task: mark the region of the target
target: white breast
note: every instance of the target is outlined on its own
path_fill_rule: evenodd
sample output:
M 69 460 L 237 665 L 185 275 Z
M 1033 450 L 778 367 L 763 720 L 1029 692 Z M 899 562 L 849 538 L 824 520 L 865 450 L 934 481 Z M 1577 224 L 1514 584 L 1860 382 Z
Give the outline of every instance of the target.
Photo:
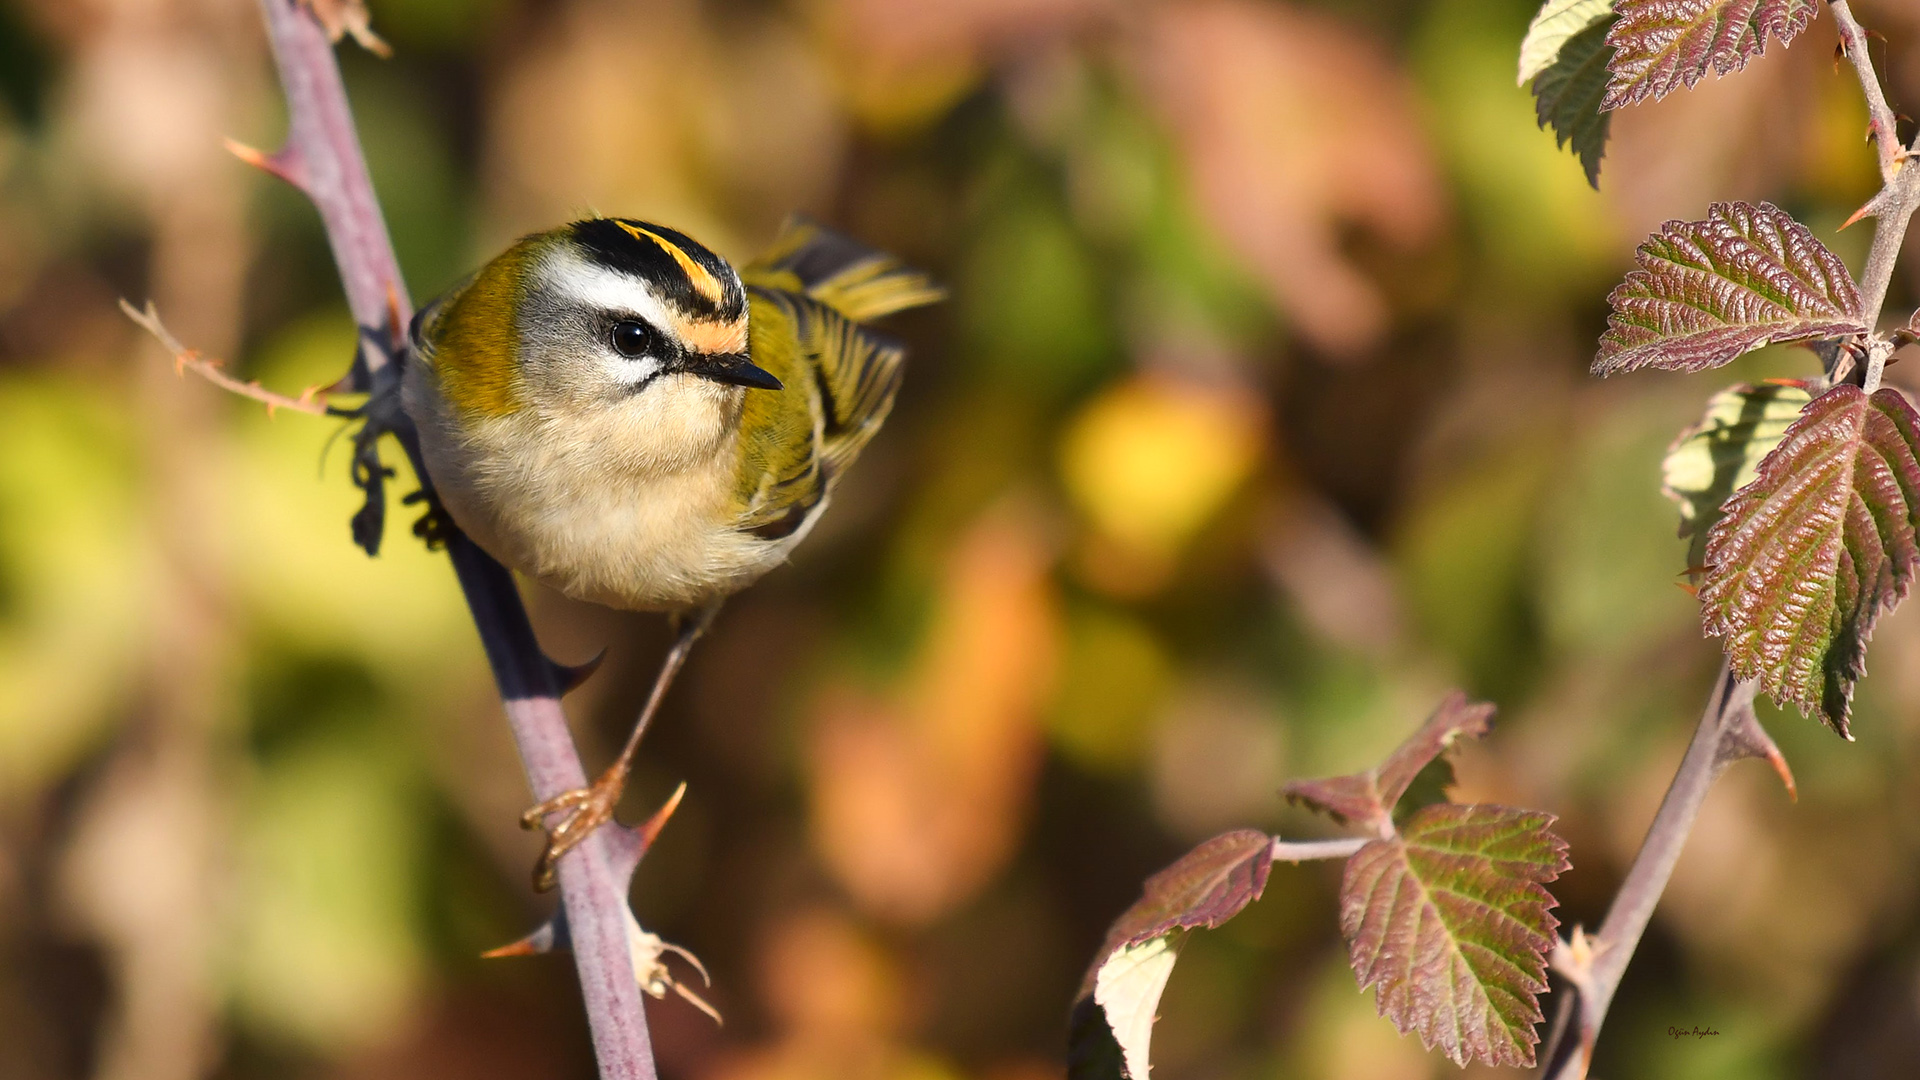
M 625 406 L 560 418 L 529 408 L 505 417 L 483 418 L 458 430 L 441 409 L 409 409 L 436 422 L 420 422 L 422 449 L 441 501 L 461 528 L 496 559 L 572 597 L 630 610 L 674 610 L 696 606 L 738 590 L 783 560 L 799 536 L 773 544 L 736 531 L 736 434 L 719 387 L 702 380 L 670 375 L 676 386 L 654 386 Z

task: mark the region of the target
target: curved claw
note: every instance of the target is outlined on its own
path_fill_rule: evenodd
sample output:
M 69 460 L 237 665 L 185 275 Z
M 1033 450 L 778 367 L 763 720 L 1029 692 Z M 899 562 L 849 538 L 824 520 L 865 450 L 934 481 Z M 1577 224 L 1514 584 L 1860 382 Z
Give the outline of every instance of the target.
M 528 810 L 522 817 L 522 826 L 529 829 L 545 826 L 548 842 L 537 863 L 533 875 L 534 889 L 539 892 L 551 891 L 556 882 L 556 867 L 559 859 L 581 843 L 599 827 L 612 819 L 614 808 L 624 789 L 625 775 L 611 770 L 591 786 L 564 792 Z M 565 812 L 565 817 L 556 825 L 546 826 L 543 819 L 556 812 Z

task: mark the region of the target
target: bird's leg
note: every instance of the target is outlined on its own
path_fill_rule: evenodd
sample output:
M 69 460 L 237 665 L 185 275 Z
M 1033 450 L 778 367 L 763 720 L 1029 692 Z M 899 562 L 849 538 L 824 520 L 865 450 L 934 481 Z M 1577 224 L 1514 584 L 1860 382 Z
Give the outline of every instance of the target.
M 534 885 L 537 891 L 549 891 L 555 883 L 555 868 L 559 859 L 612 817 L 614 809 L 624 791 L 638 745 L 667 692 L 698 639 L 710 625 L 720 606 L 717 602 L 688 613 L 678 613 L 673 617 L 677 627 L 676 639 L 662 665 L 649 696 L 618 758 L 588 787 L 566 791 L 529 809 L 521 818 L 524 829 L 546 828 L 549 842 L 534 870 Z M 547 815 L 566 812 L 558 824 L 546 824 Z

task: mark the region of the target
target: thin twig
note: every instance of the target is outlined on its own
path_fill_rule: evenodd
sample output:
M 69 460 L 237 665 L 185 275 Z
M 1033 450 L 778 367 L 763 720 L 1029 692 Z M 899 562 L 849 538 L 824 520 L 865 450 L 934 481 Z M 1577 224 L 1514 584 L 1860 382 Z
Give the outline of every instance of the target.
M 316 386 L 306 388 L 297 399 L 264 388 L 256 381 L 243 382 L 226 374 L 221 361 L 203 356 L 198 350 L 186 347 L 171 334 L 160 320 L 156 307 L 150 299 L 144 311 L 135 308 L 123 298 L 118 304 L 128 318 L 148 331 L 171 354 L 177 374 L 190 370 L 222 389 L 264 404 L 270 417 L 280 407 L 314 415 L 328 415 L 328 406 L 320 399 L 327 392 Z
M 1343 838 L 1313 841 L 1286 841 L 1276 836 L 1272 840 L 1271 859 L 1275 862 L 1284 861 L 1294 863 L 1312 860 L 1349 858 L 1371 841 L 1366 837 Z
M 411 315 L 408 298 L 369 177 L 332 48 L 310 11 L 295 0 L 260 0 L 291 116 L 285 149 L 255 162 L 300 187 L 321 213 L 352 314 L 361 328 L 362 347 L 345 384 L 377 394 L 394 388 L 403 342 L 396 339 Z M 636 843 L 627 830 L 605 827 L 559 862 L 559 880 L 567 926 L 601 1076 L 610 1080 L 653 1080 L 656 1075 L 641 997 L 628 948 L 626 891 Z M 497 682 L 535 801 L 585 785 L 586 779 L 560 700 L 559 669 L 541 653 L 511 574 L 461 535 L 449 539 L 448 551 Z M 423 486 L 428 481 L 412 431 L 398 432 Z
M 1584 1077 L 1614 994 L 1666 886 L 1710 787 L 1729 764 L 1746 756 L 1770 760 L 1791 795 L 1795 786 L 1783 758 L 1752 713 L 1756 682 L 1736 679 L 1724 659 L 1697 730 L 1637 855 L 1611 905 L 1599 932 L 1589 938 L 1576 927 L 1572 938 L 1555 949 L 1555 967 L 1569 985 L 1560 995 L 1539 1074 L 1552 1080 L 1574 1080 Z M 1867 33 L 1854 18 L 1846 0 L 1833 0 L 1830 6 L 1868 103 L 1885 186 L 1853 219 L 1875 216 L 1876 232 L 1860 282 L 1865 325 L 1876 327 L 1910 220 L 1920 204 L 1920 170 L 1909 165 L 1920 147 L 1906 148 L 1899 143 L 1896 122 L 1869 56 Z M 1875 390 L 1893 345 L 1879 334 L 1868 335 L 1865 390 Z

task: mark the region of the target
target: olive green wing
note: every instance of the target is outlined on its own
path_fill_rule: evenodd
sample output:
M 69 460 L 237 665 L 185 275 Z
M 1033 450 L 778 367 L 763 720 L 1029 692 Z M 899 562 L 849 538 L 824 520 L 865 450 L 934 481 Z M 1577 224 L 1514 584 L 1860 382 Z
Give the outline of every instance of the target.
M 743 410 L 740 476 L 744 508 L 738 527 L 763 539 L 784 539 L 804 525 L 889 413 L 901 378 L 904 350 L 862 328 L 841 311 L 816 298 L 782 289 L 749 287 L 750 348 L 754 363 L 775 375 L 784 384 L 782 391 L 748 392 Z
M 926 275 L 908 268 L 894 257 L 872 249 L 806 218 L 789 218 L 771 248 L 740 270 L 744 284 L 803 295 L 823 304 L 856 323 L 864 323 L 888 314 L 941 300 L 946 293 Z

